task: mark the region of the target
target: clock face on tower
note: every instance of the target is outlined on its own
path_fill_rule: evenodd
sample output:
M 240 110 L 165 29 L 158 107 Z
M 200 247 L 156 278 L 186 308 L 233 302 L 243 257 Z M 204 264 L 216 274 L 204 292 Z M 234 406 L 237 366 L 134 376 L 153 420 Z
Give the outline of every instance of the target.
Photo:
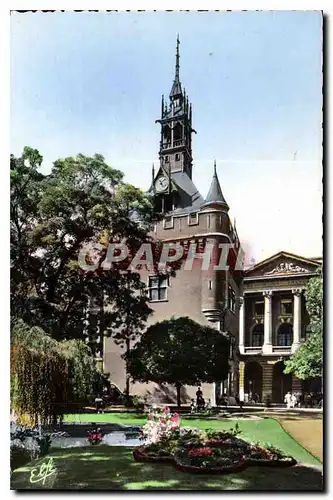
M 165 176 L 161 176 L 156 180 L 155 185 L 156 191 L 161 192 L 163 192 L 167 190 L 168 186 L 169 183 L 167 178 Z

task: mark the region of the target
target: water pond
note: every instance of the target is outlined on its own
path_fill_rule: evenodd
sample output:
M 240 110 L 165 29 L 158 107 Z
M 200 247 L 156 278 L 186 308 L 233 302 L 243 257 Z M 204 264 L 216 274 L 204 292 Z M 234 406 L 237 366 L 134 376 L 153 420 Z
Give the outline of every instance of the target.
M 96 424 L 92 422 L 89 426 L 89 424 L 73 423 L 64 425 L 58 429 L 53 429 L 52 435 L 52 443 L 51 448 L 67 448 L 89 446 L 88 433 L 96 427 L 100 429 L 103 435 L 103 439 L 101 444 L 112 446 L 138 446 L 143 444 L 143 442 L 140 438 L 140 427 L 126 425 Z

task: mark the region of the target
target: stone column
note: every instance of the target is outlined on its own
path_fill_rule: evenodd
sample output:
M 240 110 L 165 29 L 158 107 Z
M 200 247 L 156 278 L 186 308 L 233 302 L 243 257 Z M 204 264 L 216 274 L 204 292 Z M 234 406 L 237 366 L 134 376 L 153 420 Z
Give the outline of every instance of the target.
M 240 401 L 244 402 L 244 379 L 245 367 L 245 363 L 244 361 L 240 361 L 239 364 L 239 397 Z
M 264 343 L 261 351 L 265 354 L 272 354 L 272 291 L 263 291 L 264 299 Z
M 269 363 L 263 363 L 265 362 L 261 363 L 262 369 L 262 400 L 265 404 L 266 403 L 268 399 L 271 403 L 272 401 L 272 387 L 273 373 L 273 369 L 274 365 Z
M 244 354 L 244 350 L 245 330 L 245 297 L 240 297 L 239 300 L 239 350 L 241 354 Z
M 300 289 L 294 289 L 293 292 L 294 299 L 293 316 L 293 335 L 292 352 L 295 352 L 299 346 L 300 342 L 301 334 L 301 296 L 302 290 Z

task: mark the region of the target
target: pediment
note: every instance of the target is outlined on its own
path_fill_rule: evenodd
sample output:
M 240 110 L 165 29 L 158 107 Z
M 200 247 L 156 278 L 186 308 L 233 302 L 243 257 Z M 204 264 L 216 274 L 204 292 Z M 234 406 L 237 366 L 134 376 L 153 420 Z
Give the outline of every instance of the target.
M 279 253 L 257 264 L 245 272 L 245 277 L 257 277 L 267 276 L 267 278 L 274 277 L 280 277 L 292 275 L 304 275 L 314 273 L 320 265 L 318 261 L 306 258 L 285 252 L 279 252 Z

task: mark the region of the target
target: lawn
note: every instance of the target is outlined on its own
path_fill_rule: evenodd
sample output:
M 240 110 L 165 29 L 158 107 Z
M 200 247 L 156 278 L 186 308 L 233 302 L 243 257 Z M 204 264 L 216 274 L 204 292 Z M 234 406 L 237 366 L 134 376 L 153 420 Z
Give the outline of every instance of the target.
M 95 448 L 90 447 L 53 450 L 47 457 L 31 462 L 26 466 L 14 471 L 11 482 L 11 489 L 35 489 L 114 490 L 218 490 L 314 491 L 322 491 L 321 476 L 320 471 L 304 466 L 297 466 L 285 469 L 250 467 L 239 473 L 218 476 L 210 475 L 193 475 L 175 470 L 172 465 L 152 464 L 146 464 L 135 462 L 132 457 L 132 448 L 101 445 Z M 39 483 L 31 484 L 29 480 L 32 469 L 39 467 L 48 460 L 52 456 L 56 470 L 55 474 L 47 478 L 45 484 Z
M 123 490 L 218 490 L 315 491 L 322 491 L 321 473 L 319 469 L 320 463 L 283 430 L 278 421 L 268 418 L 261 420 L 239 420 L 238 424 L 242 432 L 240 437 L 255 442 L 269 443 L 280 448 L 297 459 L 301 465 L 285 469 L 262 467 L 250 467 L 239 473 L 224 475 L 194 475 L 178 471 L 171 465 L 136 463 L 131 455 L 134 448 L 102 445 L 78 448 L 54 449 L 46 457 L 36 460 L 13 472 L 11 482 L 11 489 L 46 489 Z M 83 414 L 66 416 L 65 422 L 93 422 L 119 424 L 142 425 L 146 420 L 146 416 L 125 414 Z M 200 428 L 227 429 L 235 426 L 236 420 L 208 420 L 183 418 L 180 425 Z M 47 478 L 44 485 L 40 483 L 31 484 L 29 480 L 31 471 L 48 462 L 51 456 L 57 472 Z
M 308 464 L 320 465 L 320 461 L 309 453 L 296 441 L 287 433 L 282 428 L 277 420 L 269 418 L 265 418 L 260 420 L 217 420 L 181 418 L 181 427 L 196 427 L 202 429 L 212 428 L 216 430 L 233 428 L 237 422 L 242 432 L 240 437 L 251 442 L 258 442 L 270 444 L 293 456 L 300 462 Z M 65 422 L 92 422 L 134 425 L 143 425 L 148 418 L 144 415 L 140 414 L 136 415 L 130 414 L 108 414 L 91 414 L 69 415 L 66 417 Z

